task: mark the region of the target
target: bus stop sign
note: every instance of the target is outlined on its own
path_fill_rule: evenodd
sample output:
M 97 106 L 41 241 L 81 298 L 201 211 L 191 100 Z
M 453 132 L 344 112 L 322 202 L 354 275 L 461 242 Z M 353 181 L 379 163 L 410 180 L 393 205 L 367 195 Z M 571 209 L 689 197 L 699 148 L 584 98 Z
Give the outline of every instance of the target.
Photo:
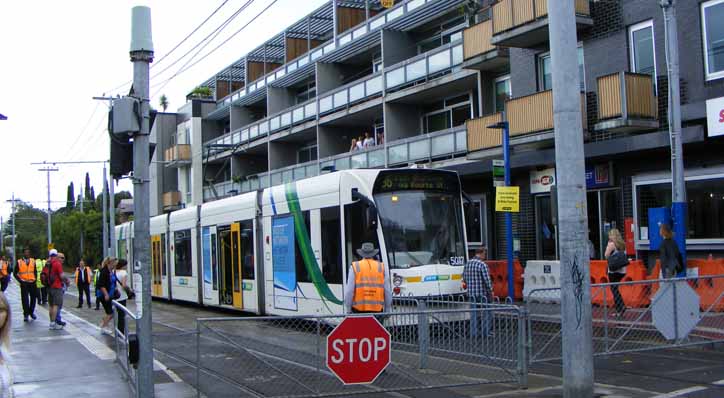
M 390 333 L 372 316 L 347 317 L 327 336 L 327 355 L 326 362 L 327 366 L 345 385 L 354 384 L 368 384 L 373 382 L 390 363 Z

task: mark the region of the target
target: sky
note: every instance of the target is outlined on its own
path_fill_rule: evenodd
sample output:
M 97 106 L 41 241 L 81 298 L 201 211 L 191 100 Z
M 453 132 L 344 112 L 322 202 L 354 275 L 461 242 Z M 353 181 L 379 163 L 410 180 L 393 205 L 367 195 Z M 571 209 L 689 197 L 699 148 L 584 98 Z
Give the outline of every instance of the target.
M 186 95 L 195 87 L 287 27 L 323 4 L 326 0 L 137 0 L 82 0 L 67 2 L 51 0 L 26 1 L 7 0 L 0 3 L 0 113 L 9 118 L 0 122 L 0 216 L 7 220 L 11 211 L 11 195 L 40 208 L 47 208 L 46 172 L 37 171 L 43 165 L 30 165 L 31 162 L 99 161 L 109 159 L 109 141 L 106 133 L 108 102 L 92 100 L 94 96 L 127 94 L 132 76 L 132 64 L 129 58 L 131 8 L 138 5 L 150 6 L 155 60 L 151 67 L 151 105 L 159 110 L 160 94 L 166 94 L 169 102 L 168 111 L 174 111 L 184 104 Z M 56 209 L 65 205 L 68 184 L 73 180 L 77 196 L 87 171 L 98 195 L 102 191 L 102 164 L 78 165 L 57 165 L 58 171 L 50 173 L 51 208 Z M 189 64 L 202 60 L 187 71 L 178 72 L 204 44 L 190 51 L 249 1 L 249 5 L 220 32 Z M 270 8 L 215 52 L 208 53 L 272 3 Z M 220 6 L 219 10 L 175 51 L 170 51 Z M 122 179 L 114 190 L 132 190 L 131 183 Z

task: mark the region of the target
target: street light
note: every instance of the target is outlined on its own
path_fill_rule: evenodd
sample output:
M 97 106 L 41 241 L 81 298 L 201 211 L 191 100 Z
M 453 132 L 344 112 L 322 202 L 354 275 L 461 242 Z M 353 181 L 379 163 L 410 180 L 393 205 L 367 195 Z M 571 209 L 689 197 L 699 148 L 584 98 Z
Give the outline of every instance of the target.
M 515 298 L 514 281 L 513 250 L 512 215 L 511 212 L 505 212 L 506 232 L 506 239 L 507 247 L 506 252 L 508 275 L 508 296 L 512 302 Z M 504 161 L 504 182 L 505 186 L 510 186 L 511 182 L 509 137 L 509 123 L 506 121 L 502 121 L 486 127 L 490 129 L 503 129 L 503 134 L 502 141 Z

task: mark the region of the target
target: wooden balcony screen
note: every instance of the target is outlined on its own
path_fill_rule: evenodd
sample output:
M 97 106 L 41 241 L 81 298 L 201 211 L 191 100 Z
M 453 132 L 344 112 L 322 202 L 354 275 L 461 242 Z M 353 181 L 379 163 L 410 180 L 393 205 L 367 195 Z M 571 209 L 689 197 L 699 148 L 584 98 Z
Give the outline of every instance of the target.
M 548 0 L 502 0 L 493 5 L 493 33 L 496 34 L 533 21 L 539 18 L 547 16 L 547 10 Z M 590 6 L 588 0 L 574 0 L 575 4 L 576 15 L 590 15 Z
M 495 49 L 496 47 L 491 44 L 492 30 L 492 20 L 487 20 L 464 30 L 463 35 L 464 40 L 463 44 L 464 54 L 464 59 L 469 59 L 475 56 L 486 53 Z
M 502 130 L 489 128 L 488 126 L 502 121 L 502 113 L 496 113 L 479 118 L 466 121 L 467 139 L 468 152 L 495 147 L 502 145 Z
M 644 74 L 624 73 L 616 73 L 610 75 L 602 76 L 597 79 L 598 91 L 598 119 L 603 120 L 625 116 L 644 119 L 656 119 L 658 115 L 657 100 L 654 94 L 652 76 Z M 622 84 L 625 90 L 625 97 L 622 99 Z
M 552 89 L 534 94 L 509 100 L 506 103 L 506 110 L 510 133 L 510 137 L 551 130 L 554 128 L 553 117 L 553 94 Z M 581 93 L 581 102 L 582 124 L 585 130 L 587 127 L 586 101 L 585 94 Z

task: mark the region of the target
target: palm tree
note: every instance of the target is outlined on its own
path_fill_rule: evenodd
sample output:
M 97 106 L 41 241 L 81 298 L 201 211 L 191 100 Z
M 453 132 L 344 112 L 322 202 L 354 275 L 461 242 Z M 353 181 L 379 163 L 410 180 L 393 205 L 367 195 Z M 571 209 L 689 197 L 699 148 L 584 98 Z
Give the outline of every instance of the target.
M 161 98 L 160 96 L 160 105 L 163 109 L 164 113 L 165 112 L 169 104 L 167 97 L 166 98 L 165 94 L 162 94 Z

